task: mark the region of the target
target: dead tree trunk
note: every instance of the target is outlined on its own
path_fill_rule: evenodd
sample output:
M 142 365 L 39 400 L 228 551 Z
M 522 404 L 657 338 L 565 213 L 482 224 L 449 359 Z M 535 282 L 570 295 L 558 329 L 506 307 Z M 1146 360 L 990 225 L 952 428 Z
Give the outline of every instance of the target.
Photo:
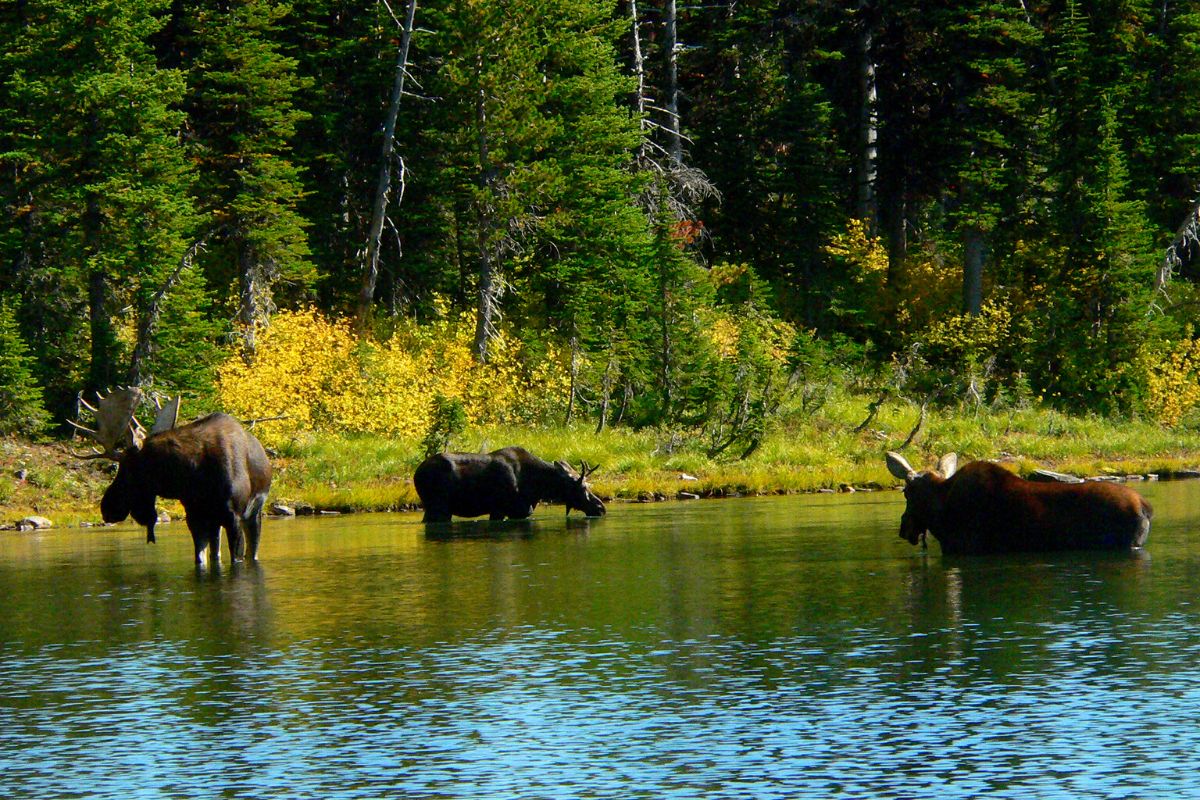
M 875 232 L 878 215 L 876 193 L 878 150 L 877 141 L 878 137 L 877 94 L 875 68 L 873 57 L 873 15 L 868 1 L 861 0 L 858 6 L 859 18 L 858 48 L 859 68 L 859 162 L 857 196 L 857 217 L 869 222 L 871 233 Z
M 154 295 L 138 326 L 137 337 L 128 374 L 128 383 L 132 386 L 141 386 L 147 381 L 146 364 L 152 351 L 164 300 L 180 279 L 184 271 L 191 268 L 196 256 L 206 245 L 213 232 L 209 231 L 197 239 L 182 255 L 178 264 L 159 290 Z
M 641 46 L 640 22 L 636 0 L 630 0 L 629 6 L 630 12 L 634 65 L 634 70 L 636 81 L 636 105 L 640 125 L 644 133 L 648 125 L 647 114 L 648 101 L 646 95 L 646 84 L 644 59 Z M 647 146 L 644 141 L 640 149 L 643 155 Z
M 486 100 L 486 93 L 482 83 L 482 55 L 478 55 L 476 67 L 480 82 L 476 97 L 477 144 L 480 173 L 485 191 L 477 207 L 478 221 L 477 245 L 478 249 L 479 271 L 477 322 L 473 345 L 475 359 L 482 364 L 487 360 L 489 340 L 494 336 L 503 284 L 499 271 L 499 258 L 493 241 L 498 224 L 495 218 L 497 212 L 493 205 L 496 191 L 497 171 L 491 161 Z
M 964 233 L 963 311 L 972 316 L 977 316 L 981 313 L 982 305 L 983 275 L 985 251 L 985 239 L 983 231 L 977 226 L 971 225 Z
M 1200 244 L 1200 200 L 1196 200 L 1191 206 L 1186 217 L 1177 230 L 1156 272 L 1154 284 L 1155 297 L 1164 292 L 1167 284 L 1174 273 L 1183 263 L 1184 255 Z
M 677 10 L 675 0 L 666 0 L 664 11 L 665 40 L 664 45 L 666 56 L 667 98 L 666 102 L 668 141 L 668 147 L 671 159 L 676 166 L 681 166 L 683 162 L 682 139 L 679 109 L 678 56 L 679 46 L 677 36 Z
M 251 359 L 256 351 L 258 329 L 265 324 L 269 314 L 269 283 L 263 275 L 264 270 L 247 244 L 243 241 L 239 246 L 239 282 L 240 304 L 238 319 L 243 328 L 242 335 L 245 355 Z
M 614 364 L 614 359 L 610 356 L 606 365 L 601 387 L 601 397 L 597 425 L 595 433 L 600 435 L 605 429 L 611 400 L 612 386 L 612 371 Z
M 378 277 L 380 245 L 391 186 L 395 130 L 407 72 L 407 59 L 413 31 L 417 0 L 409 0 L 403 28 L 389 109 L 385 122 L 379 172 L 371 220 L 356 314 L 356 322 L 360 332 L 368 327 L 371 315 L 373 298 Z M 400 200 L 403 200 L 404 180 L 404 164 L 402 158 L 399 163 Z
M 566 413 L 565 423 L 568 427 L 573 420 L 578 386 L 579 367 L 580 357 L 578 336 L 573 334 L 570 341 L 571 349 L 570 378 L 569 394 L 568 405 Z

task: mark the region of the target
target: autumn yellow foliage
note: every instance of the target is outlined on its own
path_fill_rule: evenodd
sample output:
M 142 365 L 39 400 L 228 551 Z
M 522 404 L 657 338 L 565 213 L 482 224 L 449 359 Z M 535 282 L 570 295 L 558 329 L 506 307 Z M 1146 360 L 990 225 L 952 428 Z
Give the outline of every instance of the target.
M 869 224 L 867 220 L 852 218 L 847 221 L 846 232 L 835 234 L 825 249 L 826 253 L 844 260 L 853 267 L 852 278 L 857 282 L 881 286 L 886 277 L 888 268 L 888 255 L 886 247 L 881 238 L 870 235 Z
M 1154 350 L 1146 349 L 1140 358 L 1146 381 L 1146 396 L 1145 400 L 1147 411 L 1158 421 L 1167 425 L 1176 425 L 1188 411 L 1200 404 L 1200 340 L 1189 335 L 1180 341 L 1155 344 Z
M 947 317 L 931 325 L 926 331 L 923 338 L 927 345 L 948 352 L 957 353 L 969 358 L 977 358 L 999 350 L 1010 340 L 1013 320 L 1012 310 L 1003 302 L 989 301 L 983 304 L 979 314 L 960 314 Z
M 311 308 L 277 314 L 261 336 L 253 360 L 233 356 L 218 369 L 218 390 L 222 406 L 242 418 L 287 417 L 259 428 L 266 440 L 280 440 L 301 431 L 368 433 L 389 436 L 420 436 L 429 428 L 435 396 L 461 399 L 471 425 L 504 424 L 544 419 L 566 404 L 570 373 L 561 366 L 562 354 L 549 346 L 533 365 L 526 362 L 520 341 L 505 331 L 489 344 L 489 362 L 477 364 L 472 357 L 473 320 L 470 314 L 452 314 L 443 303 L 440 318 L 429 324 L 404 323 L 385 340 L 356 336 L 348 319 L 329 317 Z

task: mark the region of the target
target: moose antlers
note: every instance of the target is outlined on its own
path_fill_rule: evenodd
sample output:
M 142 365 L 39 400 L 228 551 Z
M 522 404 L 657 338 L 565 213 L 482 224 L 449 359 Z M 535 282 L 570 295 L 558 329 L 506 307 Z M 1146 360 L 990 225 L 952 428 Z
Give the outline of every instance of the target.
M 158 411 L 156 421 L 148 433 L 134 415 L 136 410 L 146 396 L 140 387 L 119 387 L 105 395 L 96 392 L 97 405 L 93 406 L 79 394 L 78 399 L 80 406 L 90 411 L 96 420 L 96 429 L 89 428 L 73 420 L 67 421 L 78 430 L 91 436 L 99 446 L 90 453 L 73 453 L 77 458 L 119 460 L 122 452 L 130 447 L 139 448 L 147 435 L 169 429 L 175 425 L 179 412 L 180 398 L 176 397 L 163 406 L 155 399 L 155 405 Z
M 560 460 L 555 462 L 563 472 L 581 483 L 585 481 L 588 476 L 596 471 L 600 467 L 597 465 L 590 467 L 586 461 L 581 461 L 580 468 L 576 471 L 565 461 Z

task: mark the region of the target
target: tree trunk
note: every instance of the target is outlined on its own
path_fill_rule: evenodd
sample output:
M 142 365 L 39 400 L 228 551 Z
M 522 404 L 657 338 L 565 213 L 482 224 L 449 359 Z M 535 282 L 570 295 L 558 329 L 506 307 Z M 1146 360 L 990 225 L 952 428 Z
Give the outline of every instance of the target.
M 504 287 L 499 274 L 498 256 L 494 251 L 492 239 L 496 228 L 495 211 L 489 204 L 494 196 L 497 177 L 495 167 L 491 164 L 485 91 L 482 85 L 482 55 L 478 55 L 476 63 L 477 75 L 481 80 L 476 97 L 476 120 L 479 164 L 484 190 L 485 201 L 477 207 L 478 219 L 477 242 L 479 265 L 477 324 L 474 340 L 474 357 L 480 363 L 487 362 L 488 344 L 494 334 L 499 302 Z
M 109 294 L 108 278 L 102 267 L 93 264 L 88 271 L 88 298 L 90 345 L 89 384 L 96 390 L 104 389 L 112 383 L 116 374 L 114 359 L 116 336 L 109 308 Z M 100 249 L 102 216 L 97 199 L 93 197 L 88 200 L 82 221 L 85 256 L 91 261 Z
M 664 289 L 661 298 L 662 305 L 660 321 L 661 397 L 661 414 L 663 422 L 669 419 L 673 406 L 674 397 L 672 376 L 673 346 L 671 334 L 672 328 L 671 321 L 672 307 L 670 291 Z
M 985 248 L 984 232 L 976 226 L 969 226 L 964 233 L 963 294 L 963 310 L 974 317 L 981 313 Z
M 641 129 L 645 132 L 647 125 L 647 120 L 646 116 L 648 103 L 646 95 L 644 60 L 640 40 L 640 22 L 636 0 L 630 0 L 629 6 L 631 21 L 634 67 L 634 72 L 636 79 L 636 106 Z M 646 146 L 644 142 L 639 149 L 643 154 Z
M 570 341 L 571 349 L 570 380 L 568 405 L 565 419 L 565 423 L 568 427 L 573 419 L 576 398 L 579 367 L 579 348 L 577 335 L 573 334 Z
M 375 288 L 378 277 L 379 254 L 382 231 L 387 211 L 388 197 L 390 193 L 395 130 L 407 72 L 407 62 L 414 24 L 417 0 L 409 0 L 400 46 L 389 109 L 384 128 L 380 165 L 356 315 L 357 328 L 361 331 L 366 330 L 369 325 Z M 404 180 L 404 166 L 401 160 L 400 169 L 400 195 L 399 200 L 403 200 Z
M 856 211 L 858 218 L 869 221 L 869 230 L 874 234 L 878 215 L 876 193 L 878 146 L 877 90 L 873 54 L 873 13 L 867 0 L 860 0 L 858 7 L 859 17 L 858 46 L 860 95 L 859 100 L 859 161 Z
M 665 39 L 664 44 L 666 55 L 667 98 L 666 107 L 668 118 L 668 151 L 673 163 L 678 166 L 683 162 L 681 127 L 679 111 L 677 12 L 675 0 L 666 0 L 664 10 Z
M 267 320 L 267 314 L 264 301 L 266 288 L 262 279 L 262 272 L 251 249 L 243 241 L 239 246 L 239 290 L 241 302 L 237 321 L 243 326 L 243 341 L 246 358 L 252 358 L 256 352 L 258 328 Z
M 89 273 L 88 282 L 90 349 L 89 384 L 98 391 L 112 384 L 115 372 L 112 360 L 115 336 L 108 308 L 108 280 L 102 269 L 94 267 Z
M 164 299 L 178 282 L 184 270 L 191 268 L 196 255 L 206 244 L 212 233 L 208 232 L 204 234 L 186 250 L 176 268 L 153 297 L 139 324 L 136 342 L 129 370 L 128 381 L 131 386 L 142 386 L 149 377 L 145 372 L 145 367 L 152 350 Z
M 888 266 L 886 280 L 886 285 L 894 287 L 899 280 L 907 257 L 907 204 L 903 179 L 891 194 L 885 193 L 885 205 L 886 213 L 884 221 L 887 229 L 888 243 Z
M 613 367 L 613 359 L 610 357 L 606 365 L 604 376 L 602 380 L 601 393 L 601 398 L 597 425 L 595 433 L 600 435 L 605 429 L 611 400 L 612 386 L 611 372 Z

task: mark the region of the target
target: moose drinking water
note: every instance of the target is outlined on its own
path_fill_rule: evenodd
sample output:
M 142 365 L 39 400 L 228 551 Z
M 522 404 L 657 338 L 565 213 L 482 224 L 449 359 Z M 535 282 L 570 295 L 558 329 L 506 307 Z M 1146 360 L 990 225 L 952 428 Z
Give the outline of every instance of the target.
M 936 537 L 944 554 L 1066 550 L 1116 550 L 1142 547 L 1148 537 L 1152 510 L 1148 502 L 1130 487 L 1106 482 L 1066 483 L 1041 483 L 1025 480 L 995 463 L 975 460 L 958 471 L 956 455 L 948 454 L 940 460 L 938 470 L 918 473 L 898 453 L 886 453 L 888 470 L 896 477 L 904 480 L 907 505 L 901 519 L 900 536 L 915 545 L 928 530 Z
M 220 562 L 220 528 L 226 531 L 231 559 L 256 560 L 261 531 L 261 515 L 271 482 L 272 468 L 261 443 L 234 418 L 218 412 L 177 428 L 179 397 L 159 409 L 156 421 L 147 434 L 133 415 L 144 396 L 137 387 L 119 389 L 99 398 L 98 406 L 83 404 L 93 412 L 98 423 L 95 431 L 73 423 L 94 437 L 102 449 L 81 458 L 109 458 L 120 464 L 115 478 L 100 501 L 104 522 L 120 522 L 130 515 L 147 530 L 147 542 L 155 542 L 156 497 L 176 499 L 182 503 L 194 544 L 196 563 L 204 563 L 206 549 L 211 563 Z
M 596 470 L 584 462 L 577 474 L 564 462 L 549 463 L 518 447 L 508 447 L 488 453 L 442 453 L 431 456 L 419 465 L 414 475 L 414 484 L 425 511 L 425 522 L 449 521 L 452 516 L 473 517 L 488 515 L 492 520 L 527 519 L 540 501 L 564 502 L 568 514 L 574 508 L 593 518 L 606 513 L 604 503 L 590 491 L 585 479 Z

